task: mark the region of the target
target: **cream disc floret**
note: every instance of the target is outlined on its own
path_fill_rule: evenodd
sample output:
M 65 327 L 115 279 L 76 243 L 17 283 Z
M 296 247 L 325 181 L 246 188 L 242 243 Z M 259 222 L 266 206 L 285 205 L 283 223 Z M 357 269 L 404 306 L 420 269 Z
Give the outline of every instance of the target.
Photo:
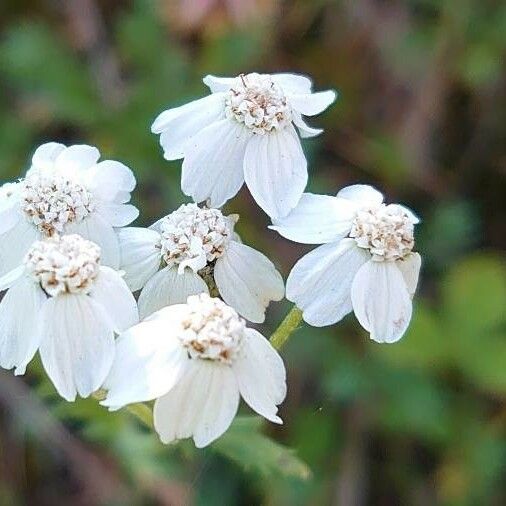
M 292 112 L 281 86 L 275 83 L 270 75 L 263 75 L 256 73 L 251 74 L 242 75 L 226 94 L 225 103 L 225 114 L 227 118 L 231 118 L 251 129 L 254 133 L 262 135 L 273 130 L 279 130 L 287 126 L 292 120 Z
M 187 350 L 190 358 L 217 361 L 230 365 L 237 357 L 240 350 L 246 327 L 245 321 L 240 317 L 235 310 L 217 298 L 190 296 L 187 301 L 188 309 L 188 315 L 182 322 L 183 330 L 179 336 L 182 344 Z
M 31 248 L 25 258 L 24 263 L 28 272 L 40 285 L 49 296 L 56 296 L 68 293 L 79 294 L 85 294 L 89 293 L 100 272 L 100 258 L 101 250 L 96 244 L 86 240 L 77 235 L 69 235 L 36 242 Z

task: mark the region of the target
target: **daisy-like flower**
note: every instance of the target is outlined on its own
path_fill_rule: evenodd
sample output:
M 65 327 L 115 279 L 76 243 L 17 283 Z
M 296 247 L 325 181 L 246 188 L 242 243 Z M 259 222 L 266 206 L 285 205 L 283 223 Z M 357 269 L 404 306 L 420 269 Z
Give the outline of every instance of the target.
M 401 338 L 408 326 L 412 312 L 412 298 L 416 290 L 421 262 L 420 254 L 414 252 L 414 225 L 420 221 L 408 208 L 397 204 L 384 204 L 382 194 L 368 185 L 354 185 L 343 189 L 335 197 L 322 195 L 304 194 L 298 206 L 285 219 L 276 221 L 272 227 L 285 237 L 296 242 L 311 244 L 323 244 L 299 260 L 292 270 L 287 281 L 287 298 L 296 304 L 303 312 L 303 319 L 312 326 L 324 326 L 336 323 L 353 310 L 361 325 L 370 333 L 371 339 L 381 343 L 393 343 Z
M 238 192 L 245 181 L 251 193 L 261 208 L 272 217 L 284 217 L 296 206 L 306 186 L 308 176 L 306 160 L 295 127 L 299 129 L 301 137 L 314 137 L 323 131 L 311 128 L 303 121 L 303 116 L 312 116 L 323 112 L 335 99 L 336 93 L 332 90 L 312 94 L 312 81 L 304 76 L 292 74 L 262 74 L 252 73 L 232 78 L 206 76 L 203 81 L 213 93 L 209 96 L 161 113 L 152 125 L 152 133 L 161 134 L 160 140 L 166 160 L 184 159 L 182 169 L 182 191 L 197 203 L 207 201 L 211 207 L 220 207 Z
M 3 186 L 0 192 L 0 243 L 9 247 L 2 247 L 1 257 L 0 276 L 17 267 L 33 242 L 60 234 L 78 234 L 101 246 L 103 263 L 116 269 L 119 265 L 119 246 L 115 228 L 129 225 L 138 215 L 138 210 L 128 203 L 136 182 L 132 171 L 120 162 L 108 160 L 98 162 L 101 153 L 94 147 L 85 145 L 66 146 L 56 143 L 48 143 L 39 147 L 33 155 L 32 164 L 25 177 L 17 183 Z
M 27 365 L 39 349 L 43 366 L 61 396 L 72 402 L 78 394 L 85 398 L 101 386 L 111 367 L 115 351 L 114 336 L 138 322 L 136 302 L 126 284 L 117 272 L 100 264 L 100 248 L 95 244 L 77 235 L 67 235 L 36 242 L 31 246 L 21 266 L 0 279 L 0 290 L 9 289 L 0 303 L 0 365 L 7 369 L 15 368 L 15 375 L 24 374 Z
M 270 301 L 282 300 L 284 293 L 283 279 L 269 259 L 254 249 L 241 243 L 234 229 L 238 215 L 224 216 L 219 209 L 202 208 L 193 203 L 182 205 L 175 211 L 157 222 L 149 229 L 130 227 L 119 230 L 121 252 L 121 269 L 125 271 L 125 280 L 132 291 L 142 290 L 138 300 L 141 319 L 168 305 L 186 302 L 188 296 L 208 291 L 208 283 L 216 286 L 223 300 L 249 321 L 260 323 L 264 321 L 266 308 Z
M 154 426 L 162 441 L 167 444 L 176 440 L 193 437 L 196 447 L 204 447 L 222 435 L 229 427 L 237 411 L 241 395 L 252 409 L 273 423 L 283 423 L 277 415 L 277 407 L 286 397 L 286 372 L 282 359 L 268 341 L 258 331 L 246 327 L 245 322 L 234 310 L 219 299 L 202 294 L 189 297 L 187 303 L 166 307 L 121 335 L 116 342 L 116 356 L 110 373 L 104 385 L 109 394 L 102 404 L 114 411 L 128 404 L 156 399 L 154 407 Z

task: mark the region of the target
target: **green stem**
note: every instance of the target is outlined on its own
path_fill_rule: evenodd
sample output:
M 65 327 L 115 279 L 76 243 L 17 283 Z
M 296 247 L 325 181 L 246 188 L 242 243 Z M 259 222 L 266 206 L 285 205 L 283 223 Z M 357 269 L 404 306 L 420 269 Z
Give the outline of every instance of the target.
M 134 404 L 128 405 L 124 409 L 133 415 L 147 427 L 152 429 L 154 425 L 152 409 L 147 405 L 143 403 L 138 403 Z M 100 389 L 91 395 L 99 402 L 105 399 L 107 394 L 105 390 Z
M 141 403 L 134 404 L 128 405 L 124 408 L 133 415 L 147 427 L 152 429 L 154 426 L 152 409 L 148 405 Z
M 280 350 L 288 340 L 293 332 L 297 330 L 302 320 L 302 311 L 294 305 L 290 311 L 282 322 L 272 335 L 269 341 L 276 350 Z

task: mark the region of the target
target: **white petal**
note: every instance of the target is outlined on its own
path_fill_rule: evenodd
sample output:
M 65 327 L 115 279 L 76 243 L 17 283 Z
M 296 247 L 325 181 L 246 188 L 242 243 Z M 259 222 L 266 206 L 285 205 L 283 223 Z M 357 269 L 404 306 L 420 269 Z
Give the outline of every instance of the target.
M 104 220 L 114 227 L 123 227 L 128 225 L 134 221 L 139 215 L 139 211 L 136 207 L 132 205 L 109 203 L 100 204 L 100 205 L 97 211 Z
M 46 297 L 40 286 L 28 277 L 22 277 L 11 287 L 0 303 L 0 366 L 7 369 L 16 368 L 15 375 L 24 374 L 27 365 L 33 357 L 38 348 L 40 340 L 37 328 L 41 309 Z
M 85 171 L 84 177 L 86 178 L 87 186 L 93 192 L 95 196 L 106 202 L 124 203 L 128 201 L 129 197 L 125 200 L 126 196 L 136 188 L 136 179 L 131 169 L 124 164 L 120 162 L 112 160 L 104 160 Z
M 203 79 L 204 84 L 209 87 L 212 93 L 216 93 L 228 91 L 237 81 L 237 77 L 221 77 L 210 75 L 206 75 Z
M 186 154 L 185 149 L 191 138 L 203 129 L 211 124 L 224 118 L 224 113 L 225 107 L 223 94 L 212 94 L 204 98 L 190 103 L 178 108 L 169 110 L 162 114 L 157 121 L 162 125 L 160 143 L 164 150 L 164 158 L 168 160 L 175 160 L 181 158 Z
M 224 301 L 231 306 L 242 316 L 252 322 L 259 323 L 265 321 L 265 311 L 270 302 L 281 300 L 284 295 L 284 286 L 283 279 L 270 260 L 261 253 L 250 247 L 231 240 L 224 255 L 215 262 L 214 276 L 217 287 Z
M 304 193 L 296 207 L 284 218 L 273 220 L 273 225 L 269 227 L 288 239 L 296 242 L 310 244 L 320 244 L 337 241 L 346 236 L 350 232 L 353 219 L 355 215 L 355 207 L 346 200 L 337 198 L 332 196 Z
M 271 75 L 272 80 L 282 88 L 285 93 L 292 94 L 311 94 L 312 83 L 311 79 L 306 76 L 297 74 L 289 73 L 279 73 Z
M 177 127 L 178 123 L 174 124 L 174 120 L 188 120 L 191 116 L 195 114 L 199 116 L 206 115 L 206 110 L 210 108 L 214 111 L 217 105 L 221 103 L 221 111 L 223 114 L 224 106 L 223 100 L 225 95 L 221 94 L 217 94 L 217 96 L 210 95 L 196 100 L 191 101 L 181 106 L 166 110 L 159 114 L 151 126 L 151 132 L 155 134 L 162 134 L 169 126 Z
M 421 265 L 421 256 L 417 253 L 413 253 L 409 255 L 409 256 L 402 260 L 399 260 L 395 263 L 400 270 L 404 278 L 409 293 L 412 299 L 415 294 L 418 282 Z
M 241 395 L 249 406 L 259 414 L 272 422 L 281 424 L 282 420 L 277 415 L 277 406 L 286 398 L 286 372 L 284 364 L 278 353 L 260 333 L 253 329 L 247 329 L 240 356 L 232 365 L 237 379 Z
M 351 295 L 355 314 L 361 325 L 370 332 L 371 339 L 380 343 L 392 343 L 397 341 L 402 337 L 410 322 L 412 311 L 412 303 L 402 274 L 395 262 L 376 262 L 371 260 L 362 266 L 356 275 L 352 285 Z
M 36 227 L 32 225 L 25 219 L 21 219 L 16 226 L 0 236 L 0 276 L 3 276 L 15 269 L 22 263 L 25 256 L 32 244 L 40 238 Z
M 61 396 L 70 401 L 74 401 L 77 394 L 85 398 L 101 387 L 111 367 L 114 356 L 114 333 L 106 314 L 99 304 L 86 295 L 64 295 L 46 300 L 40 316 L 41 322 L 40 330 L 41 334 L 40 353 L 43 366 Z
M 349 200 L 360 205 L 371 205 L 382 204 L 384 197 L 380 192 L 371 186 L 360 184 L 356 184 L 344 188 L 338 192 L 337 197 Z
M 138 300 L 140 318 L 143 319 L 162 308 L 166 306 L 183 303 L 186 303 L 188 296 L 203 293 L 208 293 L 208 289 L 206 284 L 201 277 L 190 269 L 185 269 L 182 274 L 178 274 L 178 269 L 175 267 L 166 267 L 154 275 L 146 284 L 141 293 Z
M 310 138 L 315 137 L 319 135 L 323 132 L 323 129 L 319 129 L 311 127 L 304 121 L 301 115 L 297 111 L 293 111 L 292 118 L 293 122 L 297 127 L 302 138 Z
M 161 258 L 160 250 L 157 246 L 160 239 L 159 233 L 149 229 L 133 227 L 129 227 L 118 230 L 118 235 L 120 246 L 120 268 L 125 271 L 125 281 L 132 291 L 136 291 L 142 288 L 150 278 L 156 274 L 160 268 Z
M 308 177 L 307 168 L 307 162 L 294 128 L 290 125 L 286 128 L 276 132 L 271 132 L 264 135 L 254 135 L 247 145 L 244 161 L 244 173 L 247 186 L 258 204 L 271 218 L 278 218 L 286 216 L 298 203 L 306 186 Z
M 247 128 L 230 119 L 225 119 L 214 123 L 205 128 L 192 138 L 188 145 L 182 167 L 182 179 L 181 186 L 184 193 L 193 198 L 195 202 L 202 202 L 209 199 L 211 207 L 221 207 L 227 200 L 236 195 L 244 181 L 243 165 L 246 146 L 252 134 L 248 132 Z
M 237 411 L 240 397 L 237 383 L 231 368 L 227 365 L 211 363 L 204 361 L 194 360 L 186 374 L 176 386 L 166 394 L 155 402 L 154 413 L 154 425 L 163 443 L 167 444 L 177 440 L 193 436 L 196 447 L 201 448 L 206 446 L 221 436 L 229 427 Z
M 87 145 L 73 145 L 61 151 L 55 160 L 55 166 L 57 170 L 77 172 L 91 167 L 96 164 L 96 163 L 100 157 L 100 151 L 95 147 Z
M 95 281 L 92 290 L 89 295 L 104 308 L 105 312 L 112 322 L 115 332 L 119 333 L 124 331 L 138 323 L 139 319 L 137 304 L 131 292 L 122 277 L 114 270 L 108 267 L 101 266 L 99 275 Z
M 108 223 L 98 214 L 95 213 L 90 215 L 81 221 L 68 224 L 65 229 L 65 234 L 77 234 L 88 240 L 96 243 L 101 249 L 101 261 L 102 265 L 108 266 L 118 270 L 120 257 L 119 243 L 117 235 L 112 226 Z
M 62 144 L 54 142 L 50 142 L 42 145 L 37 148 L 32 158 L 32 165 L 38 168 L 43 169 L 51 169 L 53 166 L 56 159 L 62 151 L 66 149 L 66 146 Z
M 300 259 L 293 268 L 287 280 L 287 298 L 298 306 L 303 312 L 303 319 L 311 325 L 319 327 L 333 324 L 339 321 L 352 310 L 351 297 L 351 286 L 355 275 L 361 266 L 370 259 L 370 255 L 364 250 L 357 247 L 353 239 L 344 239 L 337 244 L 333 243 L 320 246 Z
M 0 236 L 15 227 L 23 217 L 21 214 L 19 207 L 19 202 L 16 197 L 13 197 L 0 200 Z
M 288 98 L 290 105 L 298 112 L 306 116 L 313 116 L 319 114 L 329 107 L 336 99 L 337 95 L 334 90 L 329 90 L 310 94 L 290 94 Z
M 108 396 L 101 404 L 112 409 L 118 409 L 127 404 L 152 400 L 165 394 L 176 384 L 184 373 L 190 362 L 185 349 L 176 335 L 180 328 L 180 306 L 172 306 L 158 313 L 151 318 L 131 328 L 119 337 L 116 342 L 116 353 L 113 365 L 104 385 L 108 392 Z
M 419 224 L 421 220 L 420 219 L 412 210 L 405 206 L 398 204 L 394 204 L 397 206 L 403 209 L 413 224 Z
M 4 291 L 4 290 L 8 289 L 22 277 L 25 273 L 25 267 L 23 263 L 16 268 L 6 274 L 0 278 L 0 291 Z

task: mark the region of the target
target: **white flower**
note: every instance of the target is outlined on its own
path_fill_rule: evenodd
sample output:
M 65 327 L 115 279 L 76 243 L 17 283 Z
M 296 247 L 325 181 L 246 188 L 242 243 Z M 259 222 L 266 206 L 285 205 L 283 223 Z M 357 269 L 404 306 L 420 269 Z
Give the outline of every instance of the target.
M 97 163 L 101 153 L 94 147 L 83 145 L 66 146 L 56 143 L 48 143 L 39 147 L 34 153 L 31 166 L 24 179 L 15 184 L 4 185 L 0 193 L 0 231 L 1 257 L 0 276 L 17 267 L 33 241 L 61 234 L 77 233 L 102 247 L 102 263 L 116 269 L 119 264 L 119 245 L 114 228 L 129 225 L 138 215 L 138 210 L 127 203 L 136 183 L 132 171 L 120 162 L 107 160 Z
M 421 262 L 420 254 L 414 252 L 414 225 L 420 221 L 409 209 L 397 204 L 384 205 L 382 194 L 368 185 L 354 185 L 343 189 L 335 197 L 322 195 L 304 194 L 298 206 L 285 219 L 276 221 L 272 227 L 285 237 L 293 241 L 310 244 L 323 244 L 299 260 L 292 270 L 287 281 L 287 298 L 295 303 L 303 312 L 304 321 L 315 326 L 330 325 L 339 321 L 352 310 L 363 327 L 370 332 L 371 339 L 380 342 L 392 343 L 400 339 L 407 328 L 411 318 L 412 308 L 411 300 L 416 289 Z
M 110 369 L 114 355 L 114 334 L 125 330 L 138 322 L 137 305 L 126 284 L 117 272 L 110 268 L 100 265 L 100 248 L 95 244 L 77 235 L 68 235 L 35 242 L 29 250 L 22 265 L 0 279 L 0 290 L 9 289 L 0 303 L 0 365 L 7 369 L 15 368 L 15 375 L 24 374 L 27 365 L 38 350 L 44 367 L 60 395 L 69 401 L 73 401 L 77 394 L 85 398 L 101 386 Z
M 197 203 L 207 201 L 211 207 L 220 207 L 237 193 L 245 181 L 251 193 L 261 208 L 272 217 L 284 217 L 298 202 L 307 184 L 307 164 L 294 124 L 299 130 L 301 137 L 314 137 L 323 131 L 309 127 L 301 116 L 313 116 L 324 111 L 337 98 L 334 90 L 312 93 L 312 83 L 307 77 L 293 74 L 261 74 L 254 73 L 231 78 L 207 76 L 203 80 L 213 94 L 173 109 L 166 110 L 157 117 L 152 126 L 152 133 L 161 134 L 160 140 L 166 160 L 184 158 L 182 170 L 182 190 Z
M 282 300 L 284 293 L 284 284 L 282 278 L 273 265 L 264 255 L 250 247 L 242 244 L 233 229 L 238 216 L 224 216 L 219 209 L 201 208 L 192 203 L 182 205 L 174 212 L 158 221 L 149 229 L 130 227 L 119 230 L 121 253 L 121 269 L 126 272 L 125 279 L 132 291 L 142 290 L 139 299 L 140 314 L 143 318 L 168 305 L 186 302 L 187 296 L 209 291 L 205 280 L 214 281 L 222 298 L 244 317 L 253 322 L 264 322 L 265 310 L 270 301 Z
M 229 427 L 237 411 L 241 395 L 252 409 L 273 423 L 283 423 L 277 415 L 277 406 L 282 403 L 286 395 L 286 373 L 282 359 L 266 339 L 257 330 L 249 329 L 235 311 L 220 300 L 203 294 L 189 297 L 187 303 L 166 307 L 121 335 L 116 342 L 116 356 L 110 373 L 104 385 L 109 394 L 102 404 L 114 411 L 128 404 L 156 399 L 154 407 L 154 426 L 163 442 L 168 443 L 192 436 L 197 447 L 204 447 L 222 435 Z

